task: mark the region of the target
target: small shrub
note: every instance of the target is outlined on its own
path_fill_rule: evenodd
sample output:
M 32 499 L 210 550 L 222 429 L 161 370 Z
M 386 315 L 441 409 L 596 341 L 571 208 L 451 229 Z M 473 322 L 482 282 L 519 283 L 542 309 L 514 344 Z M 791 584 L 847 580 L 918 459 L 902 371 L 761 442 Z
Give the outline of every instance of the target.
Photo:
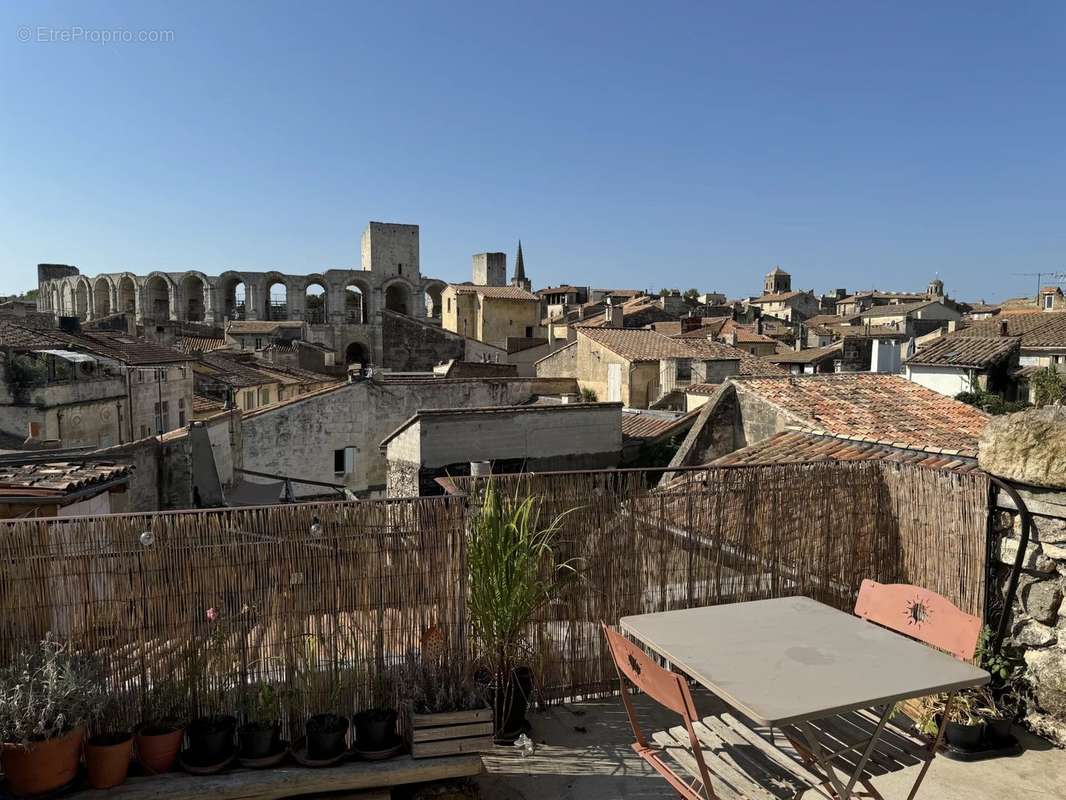
M 583 403 L 595 403 L 599 401 L 595 391 L 587 387 L 580 390 L 580 398 Z

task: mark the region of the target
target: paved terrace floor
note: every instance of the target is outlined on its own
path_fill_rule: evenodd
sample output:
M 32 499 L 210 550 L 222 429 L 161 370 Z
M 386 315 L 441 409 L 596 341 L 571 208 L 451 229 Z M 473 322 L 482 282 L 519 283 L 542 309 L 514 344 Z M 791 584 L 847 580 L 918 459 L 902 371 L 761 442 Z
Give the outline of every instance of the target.
M 632 734 L 619 697 L 551 708 L 548 712 L 530 714 L 537 751 L 525 759 L 512 749 L 500 748 L 485 757 L 486 774 L 480 778 L 481 796 L 495 800 L 546 800 L 553 797 L 568 800 L 594 800 L 614 798 L 633 800 L 668 800 L 678 795 L 631 750 Z M 1020 756 L 973 763 L 960 763 L 939 756 L 933 763 L 917 797 L 932 800 L 1044 800 L 1066 797 L 1066 751 L 1058 750 L 1039 738 L 1026 735 L 1024 741 L 1028 749 Z M 905 798 L 918 768 L 912 766 L 898 773 L 882 776 L 874 784 L 888 799 Z M 679 718 L 641 697 L 634 698 L 641 720 L 660 722 L 656 728 L 645 728 L 646 733 L 679 724 Z M 697 708 L 707 708 L 709 698 L 695 694 Z

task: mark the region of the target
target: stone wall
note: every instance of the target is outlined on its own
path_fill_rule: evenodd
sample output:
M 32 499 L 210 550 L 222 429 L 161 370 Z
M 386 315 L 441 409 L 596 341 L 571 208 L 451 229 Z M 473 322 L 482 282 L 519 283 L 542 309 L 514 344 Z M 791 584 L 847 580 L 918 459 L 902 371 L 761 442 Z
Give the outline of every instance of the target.
M 430 324 L 396 313 L 383 311 L 381 315 L 382 325 L 382 364 L 391 370 L 400 371 L 431 371 L 435 365 L 451 360 L 478 362 L 485 360 L 492 362 L 506 362 L 506 351 L 459 335 Z
M 1023 500 L 1033 513 L 1031 530 L 1008 629 L 1008 641 L 1022 648 L 1028 669 L 1031 688 L 1026 722 L 1035 731 L 1066 747 L 1066 608 L 1062 603 L 1066 585 L 1066 492 L 1031 490 L 1021 491 Z M 1010 499 L 1000 490 L 994 520 L 994 532 L 998 538 L 995 549 L 999 562 L 999 587 L 1003 593 L 1020 544 L 1021 518 Z

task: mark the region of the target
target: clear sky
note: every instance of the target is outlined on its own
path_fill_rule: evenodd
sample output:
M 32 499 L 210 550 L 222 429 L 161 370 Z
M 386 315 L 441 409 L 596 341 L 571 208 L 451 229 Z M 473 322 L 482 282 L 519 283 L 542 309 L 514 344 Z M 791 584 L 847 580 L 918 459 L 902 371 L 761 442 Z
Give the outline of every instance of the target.
M 762 275 L 775 263 L 792 272 L 794 288 L 921 288 L 938 272 L 953 297 L 993 300 L 1034 291 L 1036 279 L 1011 274 L 1066 269 L 1066 2 L 921 2 L 551 3 L 392 2 L 32 3 L 1 0 L 0 33 L 0 293 L 33 288 L 36 262 L 74 263 L 85 272 L 247 268 L 304 272 L 358 265 L 358 236 L 369 219 L 420 224 L 423 274 L 467 281 L 474 252 L 513 249 L 522 238 L 527 271 L 536 287 L 563 282 L 620 287 L 693 286 L 737 296 L 759 291 Z M 166 41 L 100 41 L 115 29 Z

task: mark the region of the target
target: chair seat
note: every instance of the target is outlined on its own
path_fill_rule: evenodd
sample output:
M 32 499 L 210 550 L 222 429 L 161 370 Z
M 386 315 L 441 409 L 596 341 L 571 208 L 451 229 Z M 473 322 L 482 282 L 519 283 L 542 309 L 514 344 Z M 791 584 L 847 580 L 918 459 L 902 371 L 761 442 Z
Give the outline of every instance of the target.
M 714 795 L 721 800 L 782 800 L 798 797 L 811 790 L 826 796 L 818 787 L 821 779 L 800 763 L 779 752 L 754 732 L 733 718 L 730 723 L 723 715 L 707 717 L 693 723 L 703 758 L 710 771 Z M 652 738 L 661 757 L 671 760 L 695 781 L 694 789 L 699 790 L 699 770 L 693 756 L 688 733 L 682 725 L 654 733 Z

